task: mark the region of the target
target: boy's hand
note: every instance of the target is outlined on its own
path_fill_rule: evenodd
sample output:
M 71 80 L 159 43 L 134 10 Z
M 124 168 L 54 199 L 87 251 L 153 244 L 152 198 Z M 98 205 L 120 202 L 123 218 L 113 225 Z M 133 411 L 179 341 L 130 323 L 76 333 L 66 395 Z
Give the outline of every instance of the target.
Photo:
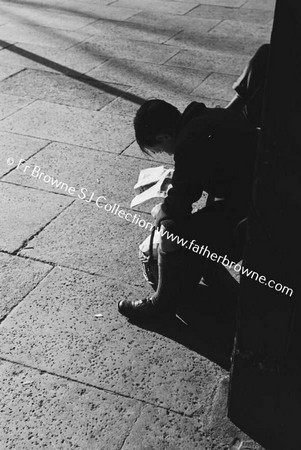
M 167 217 L 166 213 L 162 210 L 161 205 L 162 204 L 158 204 L 152 209 L 151 213 L 153 217 L 155 220 L 155 227 L 158 228 L 160 227 L 160 222 L 165 219 L 167 218 Z
M 156 205 L 155 205 L 151 211 L 151 214 L 154 219 L 156 219 L 157 216 L 161 208 L 161 203 L 160 203 Z

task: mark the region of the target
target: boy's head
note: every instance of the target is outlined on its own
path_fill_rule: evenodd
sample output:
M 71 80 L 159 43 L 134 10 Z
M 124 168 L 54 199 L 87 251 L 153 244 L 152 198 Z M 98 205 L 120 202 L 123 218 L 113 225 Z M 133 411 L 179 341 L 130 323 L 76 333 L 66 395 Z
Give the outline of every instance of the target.
M 170 104 L 162 100 L 156 99 L 145 101 L 138 110 L 134 119 L 135 136 L 138 144 L 143 152 L 148 153 L 149 150 L 154 153 L 161 152 L 165 152 L 170 154 L 174 154 L 174 146 L 179 119 L 181 115 L 177 108 Z

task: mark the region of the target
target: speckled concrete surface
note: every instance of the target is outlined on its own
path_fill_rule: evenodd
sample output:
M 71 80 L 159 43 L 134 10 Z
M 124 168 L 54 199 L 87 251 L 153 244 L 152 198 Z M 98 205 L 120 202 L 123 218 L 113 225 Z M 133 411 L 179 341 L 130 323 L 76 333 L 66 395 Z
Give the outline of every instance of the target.
M 48 223 L 49 223 L 65 209 L 74 200 L 63 196 L 26 188 L 25 190 L 20 186 L 2 182 L 0 186 L 1 191 L 0 204 L 0 208 L 2 212 L 0 219 L 1 234 L 0 241 L 0 248 L 2 251 L 15 252 L 24 245 L 33 235 L 37 233 Z
M 0 321 L 11 312 L 14 307 L 18 305 L 28 293 L 32 291 L 48 273 L 52 270 L 52 266 L 40 262 L 11 255 L 10 254 L 0 253 L 1 268 L 0 279 L 0 294 L 1 298 L 0 313 Z
M 212 396 L 222 372 L 217 366 L 179 344 L 150 332 L 144 334 L 138 326 L 129 325 L 116 310 L 116 299 L 131 296 L 140 297 L 144 292 L 103 277 L 95 277 L 85 273 L 56 268 L 40 284 L 9 316 L 0 327 L 0 343 L 2 355 L 9 359 L 17 360 L 22 363 L 105 389 L 122 394 L 181 413 L 192 415 L 197 412 L 200 420 L 210 406 Z
M 134 112 L 144 99 L 156 96 L 172 102 L 182 111 L 191 100 L 203 101 L 210 106 L 224 106 L 231 97 L 233 82 L 257 47 L 269 39 L 273 16 L 274 0 L 79 0 L 0 0 L 0 187 L 1 191 L 0 248 L 1 279 L 0 322 L 0 448 L 4 450 L 52 449 L 57 450 L 225 450 L 236 436 L 245 441 L 243 448 L 259 449 L 258 445 L 230 423 L 226 414 L 229 356 L 233 331 L 225 316 L 216 320 L 208 311 L 200 318 L 195 314 L 188 327 L 178 320 L 149 327 L 131 323 L 117 313 L 117 301 L 123 297 L 143 297 L 151 291 L 143 279 L 136 247 L 149 232 L 103 209 L 105 204 L 119 204 L 124 211 L 149 221 L 150 203 L 135 211 L 128 209 L 140 169 L 172 162 L 171 158 L 162 155 L 152 159 L 142 154 L 134 140 L 132 124 Z M 74 191 L 59 190 L 47 179 L 31 176 L 35 165 L 46 175 L 74 187 Z M 25 172 L 16 167 L 21 158 L 28 167 Z M 85 188 L 86 198 L 77 198 L 81 188 Z M 228 353 L 222 353 L 226 332 Z M 206 288 L 201 309 L 206 303 Z M 94 202 L 100 196 L 99 208 Z

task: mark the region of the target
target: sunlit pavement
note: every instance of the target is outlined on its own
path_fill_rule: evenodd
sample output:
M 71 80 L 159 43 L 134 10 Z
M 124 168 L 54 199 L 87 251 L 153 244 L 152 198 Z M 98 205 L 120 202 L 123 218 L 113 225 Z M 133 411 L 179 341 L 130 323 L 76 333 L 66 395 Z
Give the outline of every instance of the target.
M 147 235 L 147 230 L 111 212 L 114 204 L 127 211 L 133 195 L 133 186 L 141 169 L 172 161 L 166 157 L 151 161 L 137 149 L 132 128 L 133 113 L 145 98 L 162 97 L 182 109 L 192 100 L 202 101 L 211 106 L 224 106 L 233 94 L 232 85 L 248 59 L 261 44 L 269 40 L 275 2 L 268 0 L 116 0 L 40 0 L 8 0 L 0 2 L 0 105 L 1 269 L 0 335 L 1 381 L 0 450 L 64 449 L 103 450 L 210 450 L 225 449 L 234 437 L 240 436 L 249 448 L 258 449 L 257 445 L 235 428 L 226 417 L 228 372 L 202 344 L 195 348 L 185 344 L 185 333 L 178 322 L 159 330 L 131 324 L 117 312 L 116 303 L 122 297 L 144 297 L 148 292 L 137 256 L 137 246 Z M 148 204 L 135 213 L 143 220 L 150 220 Z M 214 342 L 214 334 L 207 341 Z

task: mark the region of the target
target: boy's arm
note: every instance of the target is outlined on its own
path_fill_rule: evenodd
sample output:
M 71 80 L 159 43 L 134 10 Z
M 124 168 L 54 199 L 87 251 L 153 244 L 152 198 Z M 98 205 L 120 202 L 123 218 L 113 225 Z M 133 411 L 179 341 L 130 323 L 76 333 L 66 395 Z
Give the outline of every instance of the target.
M 207 144 L 208 135 L 198 132 L 194 134 L 188 133 L 187 139 L 184 138 L 176 150 L 175 157 L 175 169 L 172 181 L 172 187 L 169 191 L 161 207 L 161 212 L 157 219 L 167 218 L 177 220 L 186 218 L 192 213 L 192 204 L 198 200 L 202 195 L 205 179 L 205 171 L 208 175 L 209 168 L 208 165 L 207 148 Z

